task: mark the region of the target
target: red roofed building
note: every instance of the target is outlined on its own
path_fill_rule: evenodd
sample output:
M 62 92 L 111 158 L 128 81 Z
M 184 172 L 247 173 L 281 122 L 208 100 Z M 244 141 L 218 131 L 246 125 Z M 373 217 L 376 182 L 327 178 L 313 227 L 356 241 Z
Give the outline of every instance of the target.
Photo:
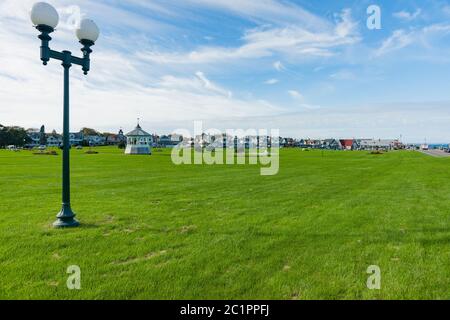
M 356 142 L 352 139 L 341 139 L 340 142 L 342 146 L 343 149 L 346 150 L 353 150 L 354 142 Z

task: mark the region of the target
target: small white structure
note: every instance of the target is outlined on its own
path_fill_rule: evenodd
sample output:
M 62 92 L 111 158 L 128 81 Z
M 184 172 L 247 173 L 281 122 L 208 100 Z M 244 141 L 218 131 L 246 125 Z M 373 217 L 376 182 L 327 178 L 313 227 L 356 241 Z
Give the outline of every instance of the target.
M 125 150 L 125 154 L 136 155 L 151 155 L 152 136 L 148 133 L 143 130 L 138 123 L 137 127 L 132 131 L 126 134 L 127 140 L 127 145 Z

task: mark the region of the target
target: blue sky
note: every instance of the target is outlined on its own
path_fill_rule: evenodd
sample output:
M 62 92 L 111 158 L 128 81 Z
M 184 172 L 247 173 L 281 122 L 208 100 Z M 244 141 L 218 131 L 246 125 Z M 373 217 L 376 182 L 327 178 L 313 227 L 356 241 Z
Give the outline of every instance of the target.
M 119 127 L 130 130 L 139 116 L 148 131 L 167 133 L 178 128 L 191 129 L 193 120 L 204 120 L 206 128 L 229 129 L 233 128 L 278 129 L 285 136 L 320 138 L 330 137 L 343 138 L 361 137 L 376 138 L 395 138 L 401 135 L 407 142 L 421 142 L 425 139 L 436 142 L 450 142 L 450 2 L 441 0 L 399 1 L 211 0 L 139 0 L 119 1 L 56 0 L 48 2 L 57 8 L 62 19 L 51 44 L 54 49 L 68 49 L 78 54 L 79 46 L 73 34 L 73 27 L 79 15 L 95 19 L 103 32 L 94 49 L 91 74 L 85 78 L 78 69 L 72 69 L 72 129 L 76 130 L 83 126 L 92 126 L 102 130 L 117 131 Z M 9 45 L 0 47 L 0 96 L 3 102 L 0 108 L 0 123 L 37 127 L 44 123 L 49 130 L 61 128 L 61 67 L 55 62 L 44 68 L 38 61 L 39 43 L 27 15 L 34 1 L 1 0 L 0 5 L 0 40 Z M 377 4 L 381 9 L 381 30 L 367 29 L 367 7 Z

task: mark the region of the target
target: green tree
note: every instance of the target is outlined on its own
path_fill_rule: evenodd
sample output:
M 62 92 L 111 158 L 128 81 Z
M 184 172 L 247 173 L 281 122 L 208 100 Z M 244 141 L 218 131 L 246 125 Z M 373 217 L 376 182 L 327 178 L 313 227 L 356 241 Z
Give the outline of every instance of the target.
M 20 146 L 18 147 L 22 146 L 28 142 L 29 142 L 29 138 L 24 128 L 18 127 L 12 126 L 14 127 L 6 127 L 0 126 L 0 147 L 5 147 L 11 145 Z
M 46 145 L 47 143 L 47 136 L 45 132 L 45 127 L 43 124 L 40 129 L 40 145 Z
M 7 136 L 7 132 L 6 127 L 5 127 L 2 125 L 0 125 L 0 147 L 5 147 L 7 145 L 7 141 L 8 137 Z
M 94 135 L 98 135 L 100 133 L 94 129 L 90 128 L 85 128 L 87 127 L 83 128 L 82 127 L 81 132 L 82 132 L 84 136 Z

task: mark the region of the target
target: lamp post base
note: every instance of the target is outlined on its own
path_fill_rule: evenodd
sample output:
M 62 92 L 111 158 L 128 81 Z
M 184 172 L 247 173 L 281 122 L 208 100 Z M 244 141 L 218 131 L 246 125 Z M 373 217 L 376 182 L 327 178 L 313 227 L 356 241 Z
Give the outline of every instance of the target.
M 77 227 L 81 224 L 75 219 L 75 215 L 71 209 L 70 206 L 63 205 L 63 206 L 62 210 L 58 213 L 57 218 L 57 220 L 52 225 L 56 228 L 68 228 Z

